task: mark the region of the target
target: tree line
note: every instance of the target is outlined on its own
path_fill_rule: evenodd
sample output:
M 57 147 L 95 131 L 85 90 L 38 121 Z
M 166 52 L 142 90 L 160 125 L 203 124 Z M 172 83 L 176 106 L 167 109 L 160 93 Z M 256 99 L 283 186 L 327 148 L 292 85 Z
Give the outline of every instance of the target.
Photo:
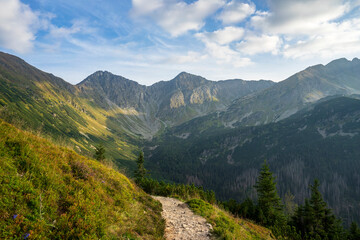
M 257 201 L 253 202 L 250 198 L 241 203 L 237 203 L 234 199 L 222 203 L 223 207 L 239 217 L 250 219 L 270 229 L 277 239 L 291 239 L 308 240 L 312 239 L 343 240 L 360 240 L 360 229 L 354 221 L 349 230 L 345 229 L 342 225 L 341 220 L 337 218 L 324 200 L 319 190 L 320 182 L 316 180 L 310 185 L 311 195 L 309 199 L 306 199 L 304 205 L 297 206 L 293 201 L 293 196 L 287 193 L 285 201 L 281 200 L 277 192 L 275 178 L 271 172 L 268 164 L 264 162 L 255 186 L 257 193 Z
M 136 184 L 149 194 L 155 195 L 176 197 L 183 200 L 189 200 L 195 198 L 201 199 L 211 204 L 216 204 L 235 215 L 244 218 L 251 220 L 261 225 L 269 228 L 277 239 L 312 240 L 322 239 L 333 240 L 360 240 L 360 228 L 354 221 L 349 229 L 345 229 L 342 224 L 341 220 L 336 217 L 323 199 L 322 195 L 319 190 L 320 183 L 317 179 L 310 185 L 311 195 L 309 199 L 305 199 L 305 204 L 297 206 L 293 201 L 295 197 L 287 193 L 283 201 L 277 192 L 275 179 L 267 162 L 263 164 L 258 178 L 254 187 L 257 193 L 257 200 L 254 201 L 249 198 L 240 203 L 232 199 L 224 202 L 217 201 L 214 191 L 204 190 L 201 186 L 167 183 L 150 178 L 148 172 L 144 166 L 144 154 L 141 152 L 136 162 L 138 166 L 134 172 Z

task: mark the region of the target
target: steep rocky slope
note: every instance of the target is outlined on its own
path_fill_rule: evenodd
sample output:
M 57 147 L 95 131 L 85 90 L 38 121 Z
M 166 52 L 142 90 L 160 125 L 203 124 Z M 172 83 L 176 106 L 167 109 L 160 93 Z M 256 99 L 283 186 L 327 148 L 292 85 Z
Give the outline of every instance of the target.
M 340 59 L 333 61 L 326 65 L 318 65 L 308 68 L 269 88 L 264 91 L 236 100 L 227 110 L 222 117 L 223 121 L 229 126 L 244 125 L 256 125 L 274 122 L 284 119 L 297 112 L 306 106 L 328 96 L 358 94 L 360 93 L 360 60 L 355 58 L 351 61 L 344 59 Z
M 215 111 L 223 110 L 234 100 L 252 93 L 260 91 L 274 84 L 272 81 L 258 81 L 230 80 L 214 82 L 198 76 L 183 72 L 170 81 L 162 81 L 147 87 L 122 77 L 114 75 L 108 72 L 96 72 L 77 85 L 81 92 L 81 96 L 88 99 L 92 98 L 95 103 L 106 109 L 116 106 L 133 115 L 133 123 L 134 127 L 133 131 L 146 137 L 152 136 L 164 126 L 172 126 L 177 125 L 197 117 L 205 115 Z M 137 129 L 136 126 L 143 126 Z

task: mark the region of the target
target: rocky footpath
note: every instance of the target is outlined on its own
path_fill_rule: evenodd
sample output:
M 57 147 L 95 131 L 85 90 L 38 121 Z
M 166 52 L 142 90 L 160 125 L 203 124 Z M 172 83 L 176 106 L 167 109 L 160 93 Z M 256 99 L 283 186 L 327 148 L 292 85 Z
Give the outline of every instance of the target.
M 205 240 L 212 239 L 211 234 L 212 227 L 203 217 L 196 215 L 190 210 L 186 204 L 176 199 L 164 197 L 154 196 L 153 198 L 161 202 L 163 207 L 162 215 L 166 222 L 165 237 L 168 240 L 190 240 L 188 239 Z

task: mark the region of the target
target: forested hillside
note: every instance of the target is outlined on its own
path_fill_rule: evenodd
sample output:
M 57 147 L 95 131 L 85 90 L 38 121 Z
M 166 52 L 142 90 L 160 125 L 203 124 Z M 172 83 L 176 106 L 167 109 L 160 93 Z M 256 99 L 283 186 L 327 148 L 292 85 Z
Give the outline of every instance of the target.
M 360 191 L 360 176 L 357 170 L 360 166 L 360 149 L 358 145 L 360 141 L 360 100 L 343 97 L 338 97 L 320 103 L 308 110 L 299 113 L 285 120 L 263 126 L 228 129 L 219 128 L 202 132 L 194 131 L 185 139 L 180 137 L 188 131 L 187 127 L 180 126 L 169 130 L 162 136 L 150 142 L 146 150 L 147 167 L 151 170 L 151 174 L 160 179 L 166 179 L 178 182 L 193 183 L 214 190 L 220 198 L 225 199 L 234 198 L 238 200 L 242 200 L 247 197 L 255 197 L 253 186 L 258 175 L 258 170 L 264 159 L 268 161 L 277 178 L 279 192 L 282 197 L 288 192 L 292 193 L 295 197 L 296 202 L 301 203 L 309 194 L 308 185 L 317 177 L 321 183 L 320 188 L 331 208 L 349 224 L 355 218 L 358 222 L 360 218 L 359 212 L 355 210 L 359 207 Z M 193 124 L 189 123 L 187 125 L 196 125 L 195 119 Z

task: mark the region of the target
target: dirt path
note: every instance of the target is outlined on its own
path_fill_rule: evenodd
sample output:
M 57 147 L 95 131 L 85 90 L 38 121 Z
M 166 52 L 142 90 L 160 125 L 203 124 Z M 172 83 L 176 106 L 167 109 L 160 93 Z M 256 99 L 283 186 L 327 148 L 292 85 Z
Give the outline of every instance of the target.
M 203 217 L 196 215 L 190 210 L 186 204 L 176 199 L 156 196 L 153 196 L 153 198 L 161 202 L 163 207 L 162 215 L 166 222 L 165 236 L 167 240 L 187 240 L 191 239 L 200 240 L 205 240 L 212 239 L 210 232 L 212 228 L 206 221 Z

